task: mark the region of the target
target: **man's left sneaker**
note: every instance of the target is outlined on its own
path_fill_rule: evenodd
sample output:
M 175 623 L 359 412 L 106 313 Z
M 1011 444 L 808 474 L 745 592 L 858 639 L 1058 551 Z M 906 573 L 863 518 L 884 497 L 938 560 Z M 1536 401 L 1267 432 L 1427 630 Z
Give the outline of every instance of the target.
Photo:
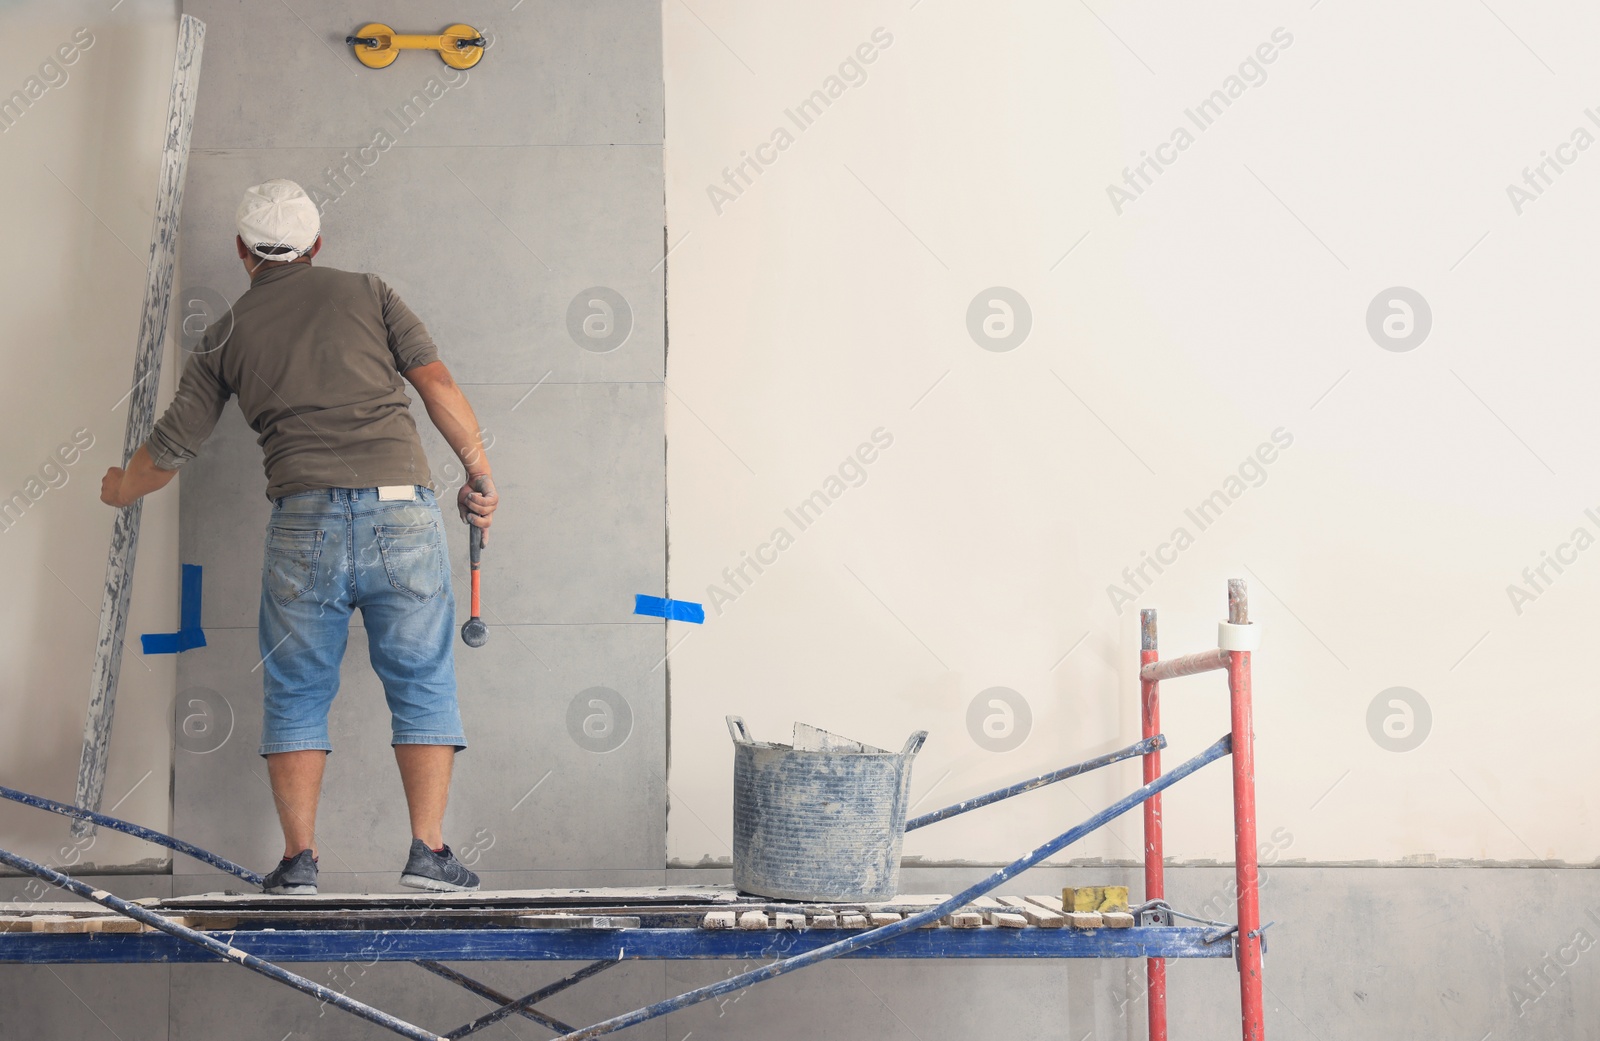
M 279 895 L 316 895 L 318 891 L 318 864 L 310 849 L 305 849 L 292 858 L 283 858 L 279 865 L 262 880 L 263 891 L 268 894 Z
M 479 877 L 459 862 L 447 844 L 440 853 L 433 851 L 422 840 L 413 838 L 408 860 L 400 879 L 402 884 L 413 888 L 439 892 L 469 892 L 479 889 Z

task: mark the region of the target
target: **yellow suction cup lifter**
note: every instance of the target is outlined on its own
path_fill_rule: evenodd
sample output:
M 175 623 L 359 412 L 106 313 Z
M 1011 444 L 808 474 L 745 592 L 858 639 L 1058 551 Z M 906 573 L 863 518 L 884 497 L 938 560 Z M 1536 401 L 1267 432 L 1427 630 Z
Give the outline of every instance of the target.
M 480 61 L 487 42 L 480 32 L 469 25 L 460 23 L 449 26 L 438 35 L 400 34 L 383 23 L 369 23 L 346 39 L 360 62 L 371 68 L 385 68 L 396 60 L 401 49 L 436 50 L 446 64 L 457 69 L 471 68 Z

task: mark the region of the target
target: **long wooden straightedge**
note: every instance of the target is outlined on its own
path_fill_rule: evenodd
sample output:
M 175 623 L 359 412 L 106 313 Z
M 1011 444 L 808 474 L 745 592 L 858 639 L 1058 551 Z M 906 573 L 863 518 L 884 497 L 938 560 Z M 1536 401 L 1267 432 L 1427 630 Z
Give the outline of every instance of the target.
M 123 466 L 151 434 L 174 279 L 179 225 L 205 31 L 204 22 L 185 14 L 180 19 L 150 251 L 124 441 Z M 119 679 L 143 500 L 118 510 L 111 538 L 75 802 L 84 809 L 99 810 L 103 795 L 115 697 Z M 88 835 L 95 825 L 79 819 L 70 829 L 77 838 Z

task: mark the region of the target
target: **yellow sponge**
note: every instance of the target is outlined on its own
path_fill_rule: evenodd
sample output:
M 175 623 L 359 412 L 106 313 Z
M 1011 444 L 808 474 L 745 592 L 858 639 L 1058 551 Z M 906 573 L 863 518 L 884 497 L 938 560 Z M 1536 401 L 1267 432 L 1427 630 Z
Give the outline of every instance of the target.
M 1128 912 L 1128 886 L 1085 886 L 1083 887 L 1065 887 L 1062 892 L 1062 901 L 1064 912 Z

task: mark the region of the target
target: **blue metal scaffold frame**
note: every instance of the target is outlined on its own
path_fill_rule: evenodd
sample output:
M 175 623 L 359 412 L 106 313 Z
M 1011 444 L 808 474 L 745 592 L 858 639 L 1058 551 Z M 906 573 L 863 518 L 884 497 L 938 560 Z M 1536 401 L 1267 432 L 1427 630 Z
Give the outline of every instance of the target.
M 1235 752 L 1233 734 L 1225 735 L 1196 755 L 957 894 L 884 925 L 859 931 L 674 928 L 284 928 L 201 931 L 2 848 L 0 862 L 143 924 L 144 932 L 0 932 L 0 964 L 234 962 L 400 1035 L 422 1041 L 462 1038 L 512 1014 L 537 1022 L 566 1041 L 602 1036 L 833 958 L 1143 958 L 1235 958 L 1238 930 L 1226 925 L 1184 926 L 1145 920 L 1128 929 L 1004 928 L 929 928 L 1214 761 Z M 278 963 L 358 961 L 412 962 L 493 1002 L 499 1007 L 442 1035 L 419 1027 L 282 968 Z M 536 1010 L 536 1003 L 626 960 L 770 959 L 762 966 L 581 1029 Z M 444 961 L 587 961 L 585 968 L 529 994 L 515 999 L 440 963 Z M 906 827 L 913 830 L 1129 758 L 1149 758 L 1167 745 L 1163 735 L 1154 734 L 1128 747 L 911 820 Z M 148 839 L 259 886 L 261 876 L 206 850 L 129 822 L 0 786 L 0 797 Z

